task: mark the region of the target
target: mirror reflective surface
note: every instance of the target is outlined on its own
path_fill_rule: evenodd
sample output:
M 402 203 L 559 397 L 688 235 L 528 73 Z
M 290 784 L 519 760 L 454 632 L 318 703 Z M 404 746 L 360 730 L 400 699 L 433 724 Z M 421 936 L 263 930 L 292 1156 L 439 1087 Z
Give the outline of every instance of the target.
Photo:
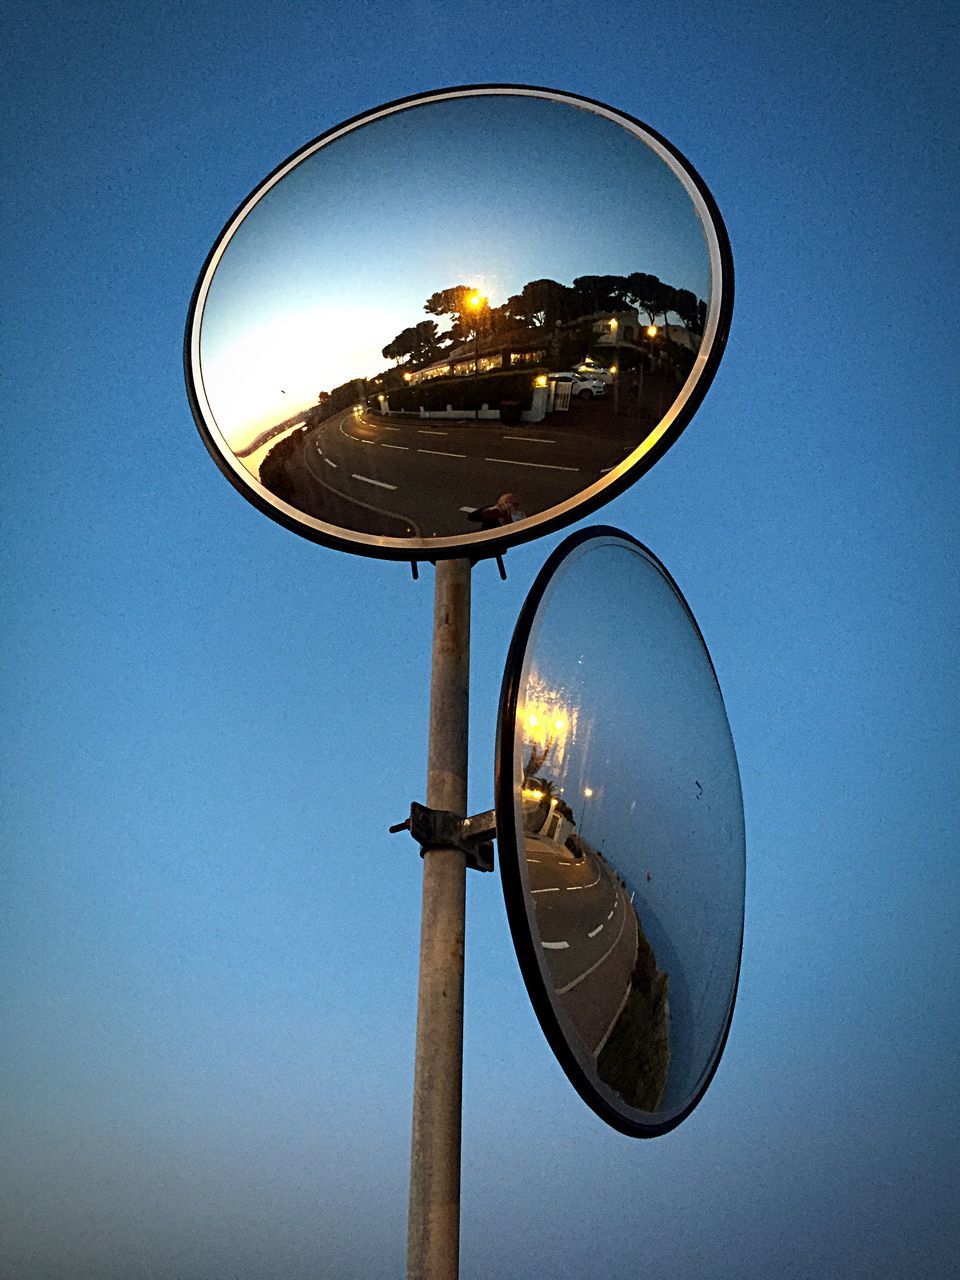
M 450 554 L 471 543 L 481 555 L 563 523 L 606 500 L 649 466 L 685 426 L 710 381 L 726 336 L 732 292 L 727 240 L 709 193 L 685 160 L 646 127 L 600 104 L 547 90 L 491 87 L 446 91 L 391 105 L 335 129 L 281 166 L 243 205 L 220 237 L 198 282 L 187 330 L 187 377 L 194 413 L 209 449 L 232 482 L 263 511 L 316 541 L 385 557 Z
M 624 1132 L 648 1137 L 676 1126 L 702 1097 L 722 1051 L 734 1004 L 742 941 L 745 863 L 744 823 L 737 760 L 720 690 L 703 639 L 678 589 L 654 556 L 625 534 L 603 529 L 576 534 L 552 554 L 521 613 L 505 673 L 499 730 L 497 816 L 499 856 L 510 923 L 525 981 L 547 1037 L 576 1088 L 603 1118 Z

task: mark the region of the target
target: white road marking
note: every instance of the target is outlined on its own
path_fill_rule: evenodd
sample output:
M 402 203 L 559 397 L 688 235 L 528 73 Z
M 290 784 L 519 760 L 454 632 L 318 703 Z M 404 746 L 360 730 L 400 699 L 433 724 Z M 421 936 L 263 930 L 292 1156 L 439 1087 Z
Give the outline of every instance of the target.
M 518 435 L 512 435 L 506 434 L 503 438 L 507 440 L 515 440 L 525 442 L 556 443 L 555 439 L 533 437 Z
M 458 458 L 466 458 L 466 454 L 426 449 L 417 449 L 417 453 L 430 454 L 436 456 L 442 456 Z
M 434 429 L 418 429 L 418 433 L 425 434 L 430 434 L 445 435 L 449 434 L 448 432 Z
M 541 940 L 541 946 L 545 949 L 568 949 L 569 945 L 568 941 L 550 942 Z
M 622 999 L 608 1027 L 603 1036 L 593 1051 L 595 1055 L 599 1055 L 606 1043 L 624 1008 L 633 988 L 631 982 L 628 982 Z
M 600 474 L 606 474 L 615 468 L 611 467 L 613 466 L 601 469 Z
M 631 894 L 630 899 L 631 905 L 633 904 L 635 896 L 635 892 L 634 890 Z
M 530 891 L 535 894 L 547 892 L 560 892 L 559 887 L 550 887 L 546 888 L 536 889 Z
M 560 995 L 564 994 L 576 986 L 599 967 L 613 951 L 619 942 L 626 924 L 628 913 L 624 911 L 621 926 L 616 939 L 609 949 L 605 952 L 603 956 L 591 966 L 563 988 L 558 989 L 557 994 Z
M 602 922 L 597 928 L 589 932 L 587 936 L 592 938 L 605 928 Z
M 510 465 L 532 467 L 540 469 L 550 469 L 568 472 L 576 472 L 580 469 L 550 464 L 540 464 L 512 459 L 502 458 L 492 458 L 486 457 L 484 461 L 504 463 Z
M 327 465 L 332 467 L 336 469 L 339 465 L 333 461 L 333 460 L 327 457 L 324 457 L 324 460 Z
M 398 432 L 402 430 L 400 427 L 393 426 L 389 426 L 384 424 L 371 424 L 376 425 L 382 430 Z
M 397 486 L 354 473 L 353 472 L 352 478 L 369 484 L 389 490 L 396 490 Z
M 575 889 L 584 889 L 588 887 L 591 887 L 599 882 L 600 876 L 599 870 L 597 876 L 594 881 L 590 882 L 586 885 L 582 886 L 567 886 L 569 892 Z
M 399 445 L 391 444 L 387 442 L 381 442 L 382 447 L 392 448 L 390 449 L 409 451 L 410 446 L 403 446 Z
M 615 907 L 608 913 L 607 920 L 608 922 L 612 917 L 614 913 L 615 909 Z
M 460 511 L 464 513 L 472 513 L 476 508 L 468 506 L 461 506 Z
M 376 442 L 368 440 L 362 438 L 359 442 L 363 444 L 370 445 L 372 445 Z
M 527 863 L 534 863 L 539 864 L 541 860 L 537 859 L 528 858 L 526 859 Z

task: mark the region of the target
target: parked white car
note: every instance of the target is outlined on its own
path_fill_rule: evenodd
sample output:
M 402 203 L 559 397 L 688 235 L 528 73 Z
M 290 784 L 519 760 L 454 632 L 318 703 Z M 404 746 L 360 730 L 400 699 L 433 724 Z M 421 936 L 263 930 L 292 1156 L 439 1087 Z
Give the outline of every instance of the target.
M 593 363 L 589 364 L 585 363 L 576 367 L 573 371 L 579 377 L 602 382 L 609 387 L 613 382 L 614 376 L 609 369 Z
M 606 392 L 606 384 L 601 380 L 582 375 L 569 370 L 556 373 L 550 373 L 548 376 L 551 381 L 571 383 L 571 395 L 578 398 L 591 398 L 602 397 Z

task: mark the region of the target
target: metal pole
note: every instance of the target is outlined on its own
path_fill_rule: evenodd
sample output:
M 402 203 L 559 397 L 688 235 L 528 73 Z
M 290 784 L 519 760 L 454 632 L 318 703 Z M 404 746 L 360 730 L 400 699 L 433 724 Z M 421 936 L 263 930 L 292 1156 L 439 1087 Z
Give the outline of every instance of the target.
M 466 861 L 457 850 L 433 849 L 424 853 L 422 912 L 408 1232 L 407 1280 L 457 1280 L 459 1259 L 460 1161 Z M 426 806 L 467 816 L 467 792 L 470 594 L 470 562 L 462 560 L 438 560 L 436 573 Z

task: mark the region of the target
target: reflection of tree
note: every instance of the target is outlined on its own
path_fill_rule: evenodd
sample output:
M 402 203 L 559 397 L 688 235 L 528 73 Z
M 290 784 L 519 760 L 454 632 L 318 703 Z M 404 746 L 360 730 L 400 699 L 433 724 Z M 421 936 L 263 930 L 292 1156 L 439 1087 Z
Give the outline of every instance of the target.
M 509 298 L 506 308 L 513 323 L 527 326 L 552 328 L 559 322 L 575 317 L 576 311 L 575 301 L 576 295 L 575 291 L 551 279 L 540 279 L 526 283 L 520 293 Z
M 475 287 L 461 284 L 446 288 L 433 293 L 424 303 L 424 310 L 434 315 L 452 317 L 452 327 L 443 335 L 443 339 L 455 342 L 467 340 L 474 321 L 471 315 L 464 322 L 464 315 L 470 311 L 468 299 L 476 293 Z
M 440 354 L 439 336 L 436 322 L 428 320 L 406 328 L 381 350 L 384 358 L 394 359 L 399 365 L 406 356 L 412 364 L 418 367 L 436 360 Z
M 621 310 L 628 304 L 629 290 L 627 277 L 611 275 L 585 275 L 574 279 L 572 287 L 580 304 L 576 315 L 591 314 L 606 311 Z

